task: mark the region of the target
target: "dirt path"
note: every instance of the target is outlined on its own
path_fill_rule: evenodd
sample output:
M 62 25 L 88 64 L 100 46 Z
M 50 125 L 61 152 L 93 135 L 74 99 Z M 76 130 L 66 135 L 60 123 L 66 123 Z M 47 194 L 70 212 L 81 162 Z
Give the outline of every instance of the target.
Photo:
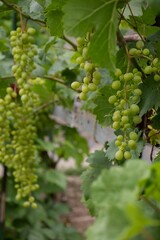
M 81 201 L 82 195 L 80 187 L 81 183 L 80 177 L 78 176 L 70 176 L 66 179 L 68 179 L 68 185 L 66 193 L 64 195 L 65 200 L 68 204 L 70 209 L 70 213 L 66 216 L 68 224 L 69 224 L 74 227 L 81 233 L 84 235 L 86 230 L 91 224 L 93 222 L 93 218 L 89 215 L 87 208 L 83 205 Z

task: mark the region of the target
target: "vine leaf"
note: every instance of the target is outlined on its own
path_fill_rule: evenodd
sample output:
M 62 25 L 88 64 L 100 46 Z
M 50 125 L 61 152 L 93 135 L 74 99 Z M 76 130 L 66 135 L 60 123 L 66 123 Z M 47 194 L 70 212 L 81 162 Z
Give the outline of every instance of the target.
M 141 90 L 142 88 L 142 93 L 141 100 L 140 105 L 139 103 L 141 109 L 140 114 L 140 116 L 142 116 L 148 111 L 152 109 L 152 107 L 158 108 L 160 106 L 160 102 L 159 93 L 160 86 L 159 82 L 157 82 L 153 80 L 153 76 L 149 76 L 151 77 L 148 77 L 146 82 L 142 85 Z
M 63 9 L 64 13 L 64 19 L 63 17 L 64 27 L 65 30 L 68 35 L 72 35 L 77 37 L 80 36 L 84 36 L 89 31 L 90 33 L 93 29 L 95 32 L 91 40 L 89 49 L 89 53 L 93 61 L 94 62 L 101 65 L 103 67 L 107 67 L 110 71 L 114 69 L 115 65 L 116 40 L 116 36 L 117 24 L 118 20 L 116 8 L 119 0 L 102 0 L 104 1 L 91 0 L 85 1 L 87 0 L 68 0 Z M 101 57 L 105 54 L 105 57 Z
M 94 109 L 93 108 L 93 112 L 96 116 L 96 118 L 101 125 L 110 125 L 111 123 L 112 122 L 110 113 L 113 111 L 113 107 L 108 101 L 109 96 L 113 95 L 116 92 L 110 87 L 112 86 L 108 85 L 100 89 L 99 95 L 96 97 L 95 102 L 96 105 Z
M 62 7 L 66 1 L 66 0 L 57 1 L 53 0 L 51 4 L 46 8 L 46 16 L 45 14 L 47 21 L 46 21 L 48 28 L 49 26 L 50 33 L 51 35 L 56 36 L 62 37 L 63 35 L 63 27 L 62 18 L 63 16 Z
M 102 240 L 109 239 L 120 240 L 124 239 L 128 240 L 140 233 L 146 227 L 150 226 L 154 226 L 156 221 L 151 219 L 147 209 L 145 212 L 143 205 L 140 201 L 137 201 L 138 187 L 139 181 L 146 178 L 146 173 L 149 172 L 149 167 L 146 162 L 134 159 L 127 162 L 123 167 L 118 166 L 103 170 L 98 178 L 92 185 L 92 189 L 91 194 L 92 202 L 94 206 L 98 212 L 97 217 L 94 224 L 90 227 L 87 233 L 88 240 L 97 240 L 100 235 Z

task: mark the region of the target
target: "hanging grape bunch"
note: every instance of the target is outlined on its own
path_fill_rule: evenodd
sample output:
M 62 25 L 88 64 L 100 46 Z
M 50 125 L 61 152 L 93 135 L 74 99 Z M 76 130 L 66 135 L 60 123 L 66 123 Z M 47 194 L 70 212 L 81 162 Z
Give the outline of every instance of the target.
M 154 58 L 153 56 L 147 48 L 144 48 L 144 44 L 143 41 L 138 41 L 135 48 L 130 49 L 129 52 L 131 58 L 138 58 L 140 64 L 141 59 L 143 59 L 143 65 L 139 67 L 141 67 L 141 71 L 138 71 L 138 69 L 134 68 L 130 71 L 123 73 L 120 69 L 116 69 L 114 79 L 112 83 L 111 87 L 116 93 L 108 98 L 109 103 L 112 104 L 114 109 L 112 117 L 113 122 L 112 126 L 115 131 L 119 130 L 121 134 L 117 136 L 117 140 L 115 142 L 116 147 L 117 145 L 118 150 L 115 155 L 115 160 L 121 160 L 128 159 L 132 158 L 132 153 L 136 150 L 137 146 L 137 142 L 139 137 L 138 129 L 136 127 L 137 124 L 141 123 L 142 119 L 140 115 L 139 116 L 140 110 L 138 104 L 140 100 L 142 92 L 140 85 L 142 82 L 142 73 L 144 74 L 144 78 L 148 76 L 153 74 L 153 79 L 156 81 L 160 81 L 160 62 L 158 58 Z
M 12 71 L 16 81 L 13 87 L 8 87 L 6 90 L 6 95 L 4 99 L 0 99 L 0 133 L 1 131 L 0 140 L 1 147 L 0 150 L 0 161 L 8 167 L 12 169 L 15 182 L 15 187 L 17 190 L 17 194 L 16 199 L 19 200 L 22 198 L 29 198 L 24 204 L 25 207 L 31 206 L 35 209 L 36 205 L 32 192 L 38 188 L 36 171 L 37 157 L 37 153 L 35 144 L 36 132 L 36 122 L 34 114 L 34 108 L 40 105 L 39 96 L 32 92 L 30 81 L 31 81 L 30 77 L 31 73 L 34 68 L 34 57 L 36 53 L 36 50 L 33 44 L 34 40 L 33 36 L 35 33 L 35 29 L 29 27 L 27 31 L 22 31 L 21 28 L 17 28 L 16 31 L 11 31 L 11 37 L 10 39 L 12 48 L 12 52 L 14 60 L 14 64 L 12 68 Z
M 78 95 L 81 100 L 85 100 L 87 97 L 87 93 L 95 91 L 100 83 L 101 77 L 101 75 L 98 69 L 91 61 L 88 56 L 88 51 L 90 35 L 89 33 L 86 38 L 87 39 L 80 38 L 82 37 L 77 38 L 77 48 L 79 55 L 76 60 L 77 64 L 79 64 L 81 68 L 85 70 L 86 75 L 83 79 L 83 82 L 81 83 L 77 81 L 73 82 L 71 85 L 72 88 L 76 90 L 80 90 L 82 92 Z

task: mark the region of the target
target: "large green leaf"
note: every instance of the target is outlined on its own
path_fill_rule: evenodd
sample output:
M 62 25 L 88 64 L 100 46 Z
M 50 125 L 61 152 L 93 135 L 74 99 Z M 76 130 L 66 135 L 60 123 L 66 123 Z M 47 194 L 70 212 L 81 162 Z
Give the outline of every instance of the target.
M 138 160 L 130 160 L 122 167 L 113 167 L 109 169 L 103 170 L 101 174 L 97 180 L 93 182 L 92 189 L 92 193 L 91 195 L 94 206 L 97 210 L 97 217 L 95 222 L 93 226 L 89 228 L 87 234 L 88 240 L 98 240 L 100 235 L 102 240 L 129 240 L 141 233 L 145 227 L 154 226 L 159 222 L 152 220 L 150 216 L 152 211 L 145 210 L 141 201 L 138 201 L 138 195 L 139 191 L 138 186 L 140 180 L 145 179 L 149 174 L 149 167 L 146 162 Z
M 159 82 L 154 81 L 153 76 L 149 76 L 151 77 L 148 77 L 145 83 L 141 85 L 142 93 L 141 100 L 139 106 L 140 104 L 140 110 L 141 108 L 140 115 L 142 116 L 148 111 L 152 109 L 152 107 L 158 108 L 160 105 L 160 101 L 159 94 L 160 86 Z
M 91 43 L 89 49 L 89 53 L 91 57 L 94 62 L 106 67 L 110 70 L 113 70 L 115 66 L 116 41 L 117 19 L 117 13 L 116 9 L 118 2 L 117 0 L 102 0 L 104 1 L 91 0 L 85 1 L 87 0 L 69 0 L 63 8 L 64 12 L 64 26 L 65 30 L 68 35 L 79 36 L 84 36 L 89 31 L 91 32 L 94 28 L 95 32 L 93 38 L 91 39 Z M 105 57 L 104 55 L 105 52 Z
M 62 18 L 63 16 L 62 7 L 66 1 L 66 0 L 57 1 L 53 0 L 52 0 L 51 4 L 47 7 L 46 12 L 47 25 L 49 28 L 51 35 L 59 36 L 62 37 L 63 35 L 63 27 Z

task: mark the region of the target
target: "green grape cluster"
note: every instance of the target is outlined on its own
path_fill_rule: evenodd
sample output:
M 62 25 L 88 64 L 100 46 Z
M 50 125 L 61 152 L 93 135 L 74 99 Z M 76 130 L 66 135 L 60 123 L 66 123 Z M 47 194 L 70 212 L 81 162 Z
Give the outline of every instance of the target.
M 137 56 L 140 60 L 141 58 L 146 59 L 146 63 L 142 66 L 142 70 L 145 75 L 153 75 L 153 79 L 158 82 L 159 80 L 160 82 L 160 59 L 156 57 L 153 56 L 148 48 L 145 48 L 144 42 L 140 40 L 136 44 L 136 48 L 132 48 L 129 50 L 129 54 L 134 57 L 136 58 Z
M 13 174 L 15 181 L 15 187 L 17 190 L 17 194 L 16 198 L 17 200 L 28 197 L 28 201 L 24 202 L 25 207 L 31 206 L 34 208 L 37 206 L 31 193 L 39 187 L 37 183 L 36 166 L 38 162 L 38 156 L 35 141 L 37 135 L 36 122 L 34 111 L 35 107 L 40 106 L 40 98 L 32 90 L 32 85 L 31 73 L 34 68 L 34 57 L 37 51 L 33 44 L 34 40 L 35 29 L 29 28 L 24 33 L 19 27 L 15 31 L 11 31 L 11 37 L 10 39 L 12 48 L 12 52 L 14 60 L 14 64 L 12 68 L 12 71 L 16 81 L 13 87 L 7 87 L 4 99 L 0 99 L 0 146 L 1 144 L 0 153 L 0 161 L 13 170 Z
M 78 38 L 77 39 L 77 48 L 79 55 L 76 60 L 77 64 L 79 64 L 81 68 L 85 70 L 86 75 L 83 79 L 82 83 L 76 81 L 71 84 L 71 87 L 76 90 L 80 90 L 79 98 L 82 100 L 86 100 L 87 96 L 87 93 L 97 90 L 97 87 L 100 83 L 101 79 L 101 75 L 97 67 L 91 61 L 88 55 L 88 47 L 90 43 L 88 38 L 84 39 L 80 37 Z
M 111 87 L 116 93 L 108 98 L 109 103 L 113 105 L 114 111 L 112 117 L 113 122 L 112 126 L 114 130 L 118 130 L 124 134 L 122 135 L 118 135 L 117 139 L 115 142 L 116 147 L 117 145 L 118 150 L 115 155 L 116 160 L 129 159 L 132 157 L 131 151 L 136 149 L 138 137 L 138 135 L 135 131 L 135 126 L 143 120 L 139 117 L 140 109 L 138 105 L 142 92 L 139 85 L 142 81 L 142 74 L 136 68 L 131 71 L 133 72 L 128 72 L 123 74 L 120 69 L 116 69 L 115 74 L 115 78 L 112 83 Z

